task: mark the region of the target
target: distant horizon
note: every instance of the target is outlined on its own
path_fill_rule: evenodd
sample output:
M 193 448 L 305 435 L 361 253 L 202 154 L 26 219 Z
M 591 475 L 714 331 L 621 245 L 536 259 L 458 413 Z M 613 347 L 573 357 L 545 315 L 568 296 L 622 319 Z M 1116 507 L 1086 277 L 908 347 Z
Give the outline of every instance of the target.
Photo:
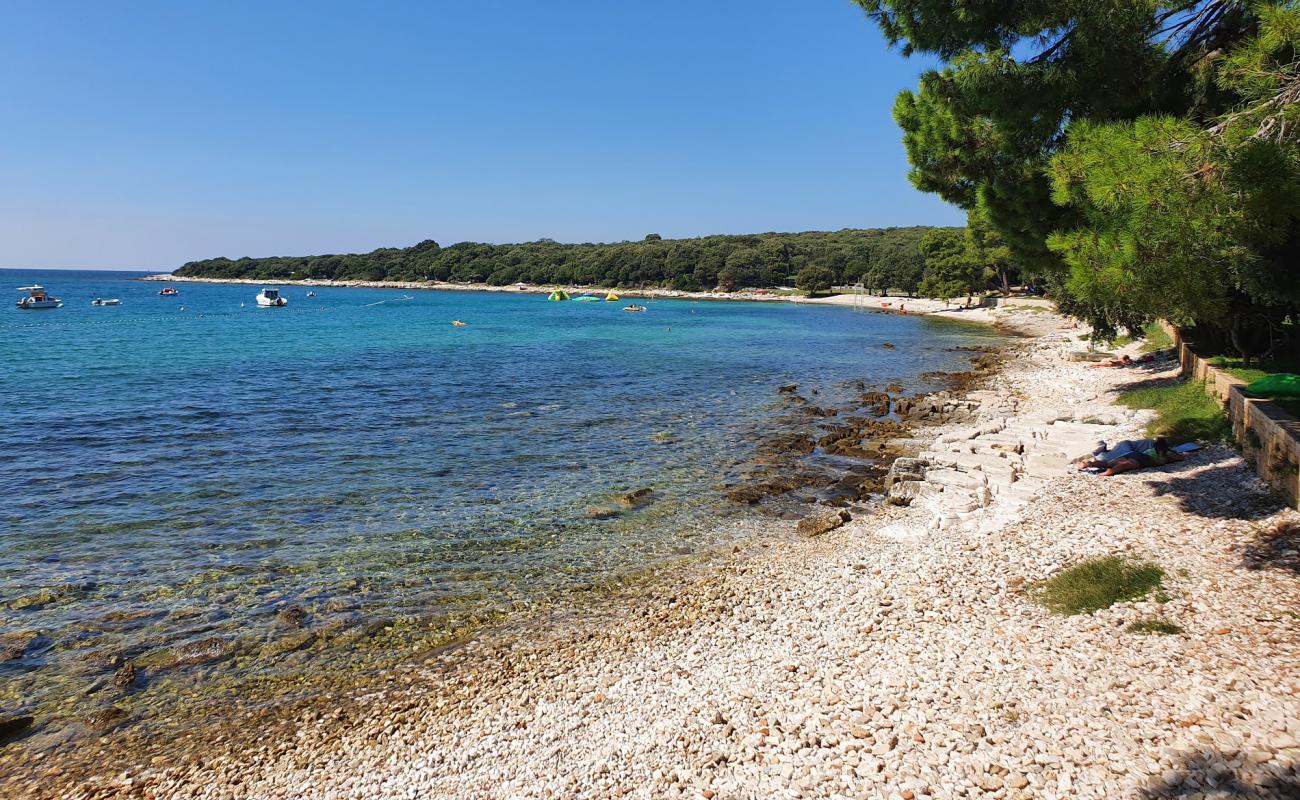
M 655 232 L 678 239 L 736 230 L 807 230 L 961 224 L 963 212 L 911 186 L 901 133 L 890 115 L 895 96 L 937 62 L 892 50 L 859 6 L 848 0 L 720 0 L 707 4 L 668 0 L 651 7 L 568 0 L 538 5 L 430 4 L 398 0 L 374 8 L 329 0 L 309 14 L 293 3 L 195 5 L 146 0 L 121 9 L 84 0 L 20 5 L 10 9 L 0 39 L 6 58 L 8 123 L 0 134 L 0 264 L 43 265 L 29 268 L 169 270 L 191 260 L 273 254 L 359 253 L 433 237 L 440 242 L 623 241 Z

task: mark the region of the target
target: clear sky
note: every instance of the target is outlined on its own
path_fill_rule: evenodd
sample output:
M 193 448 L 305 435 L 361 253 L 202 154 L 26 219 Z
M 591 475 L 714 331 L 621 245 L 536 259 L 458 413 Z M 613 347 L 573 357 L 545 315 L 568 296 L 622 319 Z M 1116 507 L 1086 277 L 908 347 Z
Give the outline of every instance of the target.
M 665 237 L 963 222 L 959 212 L 909 186 L 901 136 L 890 115 L 893 97 L 928 65 L 888 50 L 879 32 L 849 0 L 660 0 L 649 4 L 599 0 L 388 0 L 382 2 L 139 0 L 126 3 L 5 0 L 0 38 L 0 267 L 170 268 L 195 258 L 367 251 L 421 241 L 619 241 L 657 232 Z

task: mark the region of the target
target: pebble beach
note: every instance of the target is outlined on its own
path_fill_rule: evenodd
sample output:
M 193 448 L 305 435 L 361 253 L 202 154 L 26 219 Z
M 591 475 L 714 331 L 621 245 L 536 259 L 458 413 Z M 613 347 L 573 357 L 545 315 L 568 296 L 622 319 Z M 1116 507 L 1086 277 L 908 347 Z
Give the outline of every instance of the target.
M 1116 405 L 1114 395 L 1126 385 L 1176 374 L 1172 359 L 1133 369 L 1087 369 L 1075 359 L 1079 332 L 1055 316 L 1035 313 L 1015 317 L 1029 334 L 1000 371 L 966 396 L 971 418 L 923 430 L 930 468 L 911 507 L 885 506 L 817 536 L 798 536 L 791 521 L 689 570 L 668 571 L 645 589 L 541 616 L 434 653 L 427 653 L 365 685 L 126 751 L 105 742 L 93 765 L 37 759 L 9 764 L 0 786 L 5 797 L 129 798 L 890 798 L 1280 798 L 1300 796 L 1300 516 L 1268 492 L 1236 451 L 1216 444 L 1169 467 L 1103 479 L 1067 468 L 1077 449 L 1141 435 L 1148 416 Z M 1033 601 L 1028 588 L 1076 562 L 1114 553 L 1155 563 L 1165 571 L 1161 591 L 1090 614 L 1057 617 Z M 1175 624 L 1177 635 L 1140 635 L 1128 626 L 1157 617 Z

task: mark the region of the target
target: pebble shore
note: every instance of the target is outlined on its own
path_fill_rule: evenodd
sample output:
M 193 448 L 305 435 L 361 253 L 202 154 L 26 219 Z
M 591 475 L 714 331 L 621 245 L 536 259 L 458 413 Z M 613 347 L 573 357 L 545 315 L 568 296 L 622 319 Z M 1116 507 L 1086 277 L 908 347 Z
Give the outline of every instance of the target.
M 986 506 L 954 516 L 929 508 L 885 508 L 817 537 L 779 536 L 753 543 L 688 579 L 502 635 L 488 634 L 461 647 L 422 657 L 361 692 L 319 699 L 270 721 L 241 720 L 224 729 L 158 743 L 153 757 L 102 766 L 94 777 L 50 763 L 33 765 L 30 777 L 0 778 L 0 796 L 187 798 L 877 798 L 1300 798 L 1300 539 L 1265 540 L 1280 525 L 1300 525 L 1300 516 L 1268 492 L 1234 450 L 1213 445 L 1181 464 L 1106 479 L 1062 469 L 1034 477 L 1033 499 L 988 493 Z M 1175 372 L 1171 362 L 1135 369 L 1087 369 L 1068 355 L 1083 346 L 1060 319 L 1034 314 L 1035 338 L 980 392 L 976 423 L 1004 430 L 1022 421 L 1102 419 L 1099 439 L 1138 438 L 1145 418 L 1112 403 L 1117 388 Z M 1154 561 L 1166 570 L 1163 592 L 1090 615 L 1055 617 L 1026 597 L 1025 587 L 1083 559 L 1119 553 Z M 1182 627 L 1180 635 L 1138 635 L 1126 626 L 1155 617 Z M 957 426 L 932 430 L 935 441 L 962 441 Z

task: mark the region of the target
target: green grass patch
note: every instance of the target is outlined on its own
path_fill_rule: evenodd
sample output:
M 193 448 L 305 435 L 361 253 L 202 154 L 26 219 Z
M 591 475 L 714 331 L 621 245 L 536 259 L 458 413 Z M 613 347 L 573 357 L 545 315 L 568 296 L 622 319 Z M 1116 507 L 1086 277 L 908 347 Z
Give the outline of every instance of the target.
M 1087 561 L 1066 569 L 1051 578 L 1031 585 L 1029 591 L 1033 599 L 1054 613 L 1065 615 L 1089 613 L 1107 608 L 1118 602 L 1140 598 L 1161 586 L 1164 572 L 1157 564 L 1134 561 L 1122 556 L 1108 556 Z
M 1142 635 L 1176 635 L 1185 632 L 1182 627 L 1162 619 L 1147 619 L 1134 622 L 1126 627 L 1126 632 Z
M 1147 386 L 1126 391 L 1119 395 L 1118 402 L 1130 408 L 1156 410 L 1156 417 L 1147 427 L 1148 436 L 1166 436 L 1178 443 L 1184 441 L 1228 441 L 1231 437 L 1231 426 L 1218 401 L 1207 394 L 1199 381 L 1181 379 L 1160 385 Z
M 1158 323 L 1152 322 L 1143 329 L 1143 337 L 1144 341 L 1139 350 L 1144 353 L 1155 352 L 1172 348 L 1174 344 L 1172 339 Z

